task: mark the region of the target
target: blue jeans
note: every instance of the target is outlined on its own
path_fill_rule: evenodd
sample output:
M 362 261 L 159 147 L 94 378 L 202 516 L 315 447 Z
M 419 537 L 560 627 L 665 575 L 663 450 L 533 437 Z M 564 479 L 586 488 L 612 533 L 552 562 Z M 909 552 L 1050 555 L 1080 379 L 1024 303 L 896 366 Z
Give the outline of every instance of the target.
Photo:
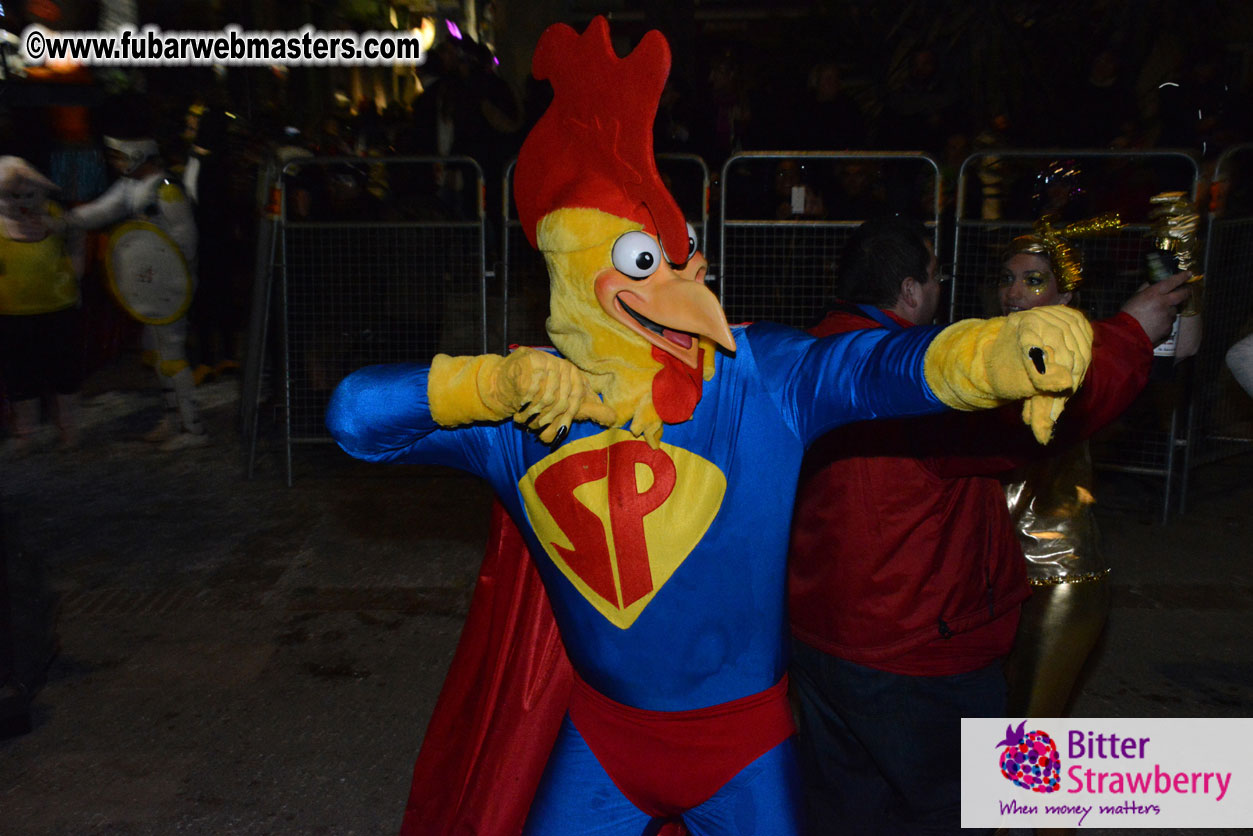
M 938 834 L 960 832 L 960 717 L 1001 717 L 1005 712 L 1006 684 L 1000 662 L 968 673 L 946 676 L 910 676 L 885 672 L 838 659 L 794 640 L 790 682 L 798 714 L 799 731 L 798 748 L 810 835 L 817 836 L 832 834 Z

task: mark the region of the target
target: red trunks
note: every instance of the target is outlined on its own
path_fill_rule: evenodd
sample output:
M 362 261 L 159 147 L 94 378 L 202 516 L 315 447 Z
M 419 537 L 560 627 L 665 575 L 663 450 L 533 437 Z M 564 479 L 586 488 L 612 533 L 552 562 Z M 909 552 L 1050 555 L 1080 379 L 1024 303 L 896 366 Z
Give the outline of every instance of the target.
M 643 812 L 655 817 L 672 817 L 705 802 L 746 766 L 796 732 L 787 697 L 787 676 L 765 691 L 722 704 L 689 711 L 664 712 L 644 710 L 617 703 L 592 689 L 576 675 L 569 705 L 570 718 L 596 758 L 622 793 Z

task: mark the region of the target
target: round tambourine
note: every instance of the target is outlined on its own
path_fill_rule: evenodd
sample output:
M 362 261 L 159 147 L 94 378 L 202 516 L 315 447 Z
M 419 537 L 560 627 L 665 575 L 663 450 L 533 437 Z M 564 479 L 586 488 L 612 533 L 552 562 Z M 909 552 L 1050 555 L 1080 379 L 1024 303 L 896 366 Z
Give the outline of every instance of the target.
M 161 229 L 147 221 L 131 220 L 115 228 L 107 241 L 105 261 L 109 289 L 122 308 L 134 318 L 146 324 L 163 325 L 175 321 L 185 313 L 192 301 L 194 286 L 188 265 L 178 245 Z

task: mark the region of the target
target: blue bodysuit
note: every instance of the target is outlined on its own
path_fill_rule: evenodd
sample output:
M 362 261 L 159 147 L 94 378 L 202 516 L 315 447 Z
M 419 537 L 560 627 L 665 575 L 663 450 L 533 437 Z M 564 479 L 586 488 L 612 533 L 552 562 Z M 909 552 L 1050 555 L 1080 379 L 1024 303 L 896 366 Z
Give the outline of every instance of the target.
M 511 421 L 443 429 L 433 422 L 427 400 L 427 366 L 403 364 L 362 368 L 342 381 L 331 402 L 326 420 L 336 441 L 351 455 L 365 460 L 449 465 L 485 477 L 522 531 L 534 556 L 575 673 L 587 691 L 627 711 L 685 714 L 751 698 L 778 685 L 787 668 L 785 594 L 787 543 L 797 477 L 805 446 L 837 425 L 870 418 L 921 414 L 945 409 L 923 380 L 923 356 L 939 328 L 875 329 L 817 339 L 783 326 L 761 323 L 734 328 L 736 355 L 721 354 L 690 421 L 667 425 L 657 451 L 625 430 L 581 422 L 554 448 Z M 653 816 L 680 813 L 693 834 L 793 834 L 796 828 L 790 742 L 786 741 L 716 782 L 717 791 L 694 807 L 679 811 L 626 799 L 580 733 L 567 718 L 528 823 L 528 833 L 594 833 L 639 835 Z

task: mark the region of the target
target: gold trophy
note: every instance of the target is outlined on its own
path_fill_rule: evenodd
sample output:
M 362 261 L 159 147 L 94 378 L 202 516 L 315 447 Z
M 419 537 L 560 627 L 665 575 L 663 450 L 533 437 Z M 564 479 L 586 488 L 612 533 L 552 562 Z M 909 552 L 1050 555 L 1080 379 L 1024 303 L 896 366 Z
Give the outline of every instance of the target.
M 1164 192 L 1150 198 L 1151 207 L 1149 217 L 1151 222 L 1150 237 L 1153 248 L 1147 253 L 1150 281 L 1158 282 L 1180 271 L 1193 271 L 1194 276 L 1186 283 L 1190 290 L 1189 296 L 1180 309 L 1180 316 L 1194 316 L 1200 313 L 1203 275 L 1200 271 L 1200 244 L 1197 234 L 1199 215 L 1188 201 L 1184 192 Z

